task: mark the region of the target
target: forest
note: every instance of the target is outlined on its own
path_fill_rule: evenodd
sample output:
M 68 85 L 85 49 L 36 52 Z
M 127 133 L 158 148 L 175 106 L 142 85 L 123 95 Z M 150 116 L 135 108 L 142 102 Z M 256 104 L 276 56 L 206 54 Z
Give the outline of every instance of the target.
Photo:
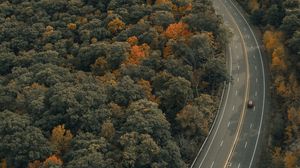
M 300 4 L 299 0 L 238 0 L 243 7 L 248 10 L 248 12 L 253 23 L 259 26 L 263 32 L 263 40 L 268 57 L 270 61 L 270 65 L 272 80 L 272 97 L 274 97 L 272 104 L 272 114 L 273 121 L 271 125 L 271 135 L 268 147 L 263 156 L 261 163 L 261 167 L 266 168 L 293 168 L 300 167 L 300 85 Z
M 215 14 L 211 1 L 207 0 L 59 0 L 0 0 L 0 7 L 0 162 L 0 168 L 121 168 L 181 168 L 188 167 L 206 137 L 216 112 L 223 83 L 229 79 L 225 66 L 224 50 L 229 36 L 223 25 L 221 17 Z M 289 48 L 299 52 L 299 46 Z M 295 32 L 295 38 L 300 36 L 299 32 Z M 300 42 L 295 39 L 289 43 Z M 291 134 L 296 130 L 292 127 Z M 291 111 L 296 110 L 296 106 Z

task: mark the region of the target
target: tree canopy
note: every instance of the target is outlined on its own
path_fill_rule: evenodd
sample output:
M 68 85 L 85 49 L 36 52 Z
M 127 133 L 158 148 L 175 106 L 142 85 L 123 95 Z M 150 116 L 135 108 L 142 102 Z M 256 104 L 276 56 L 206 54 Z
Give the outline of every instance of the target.
M 186 151 L 180 143 L 180 136 L 187 142 L 195 142 L 195 146 L 200 146 L 216 109 L 206 105 L 202 107 L 196 103 L 205 103 L 209 100 L 217 101 L 220 87 L 227 78 L 225 67 L 224 51 L 227 34 L 220 18 L 215 13 L 209 0 L 103 0 L 99 1 L 93 0 L 43 0 L 39 1 L 23 0 L 0 1 L 0 153 L 1 167 L 30 168 L 49 167 L 109 167 L 113 168 L 126 167 L 157 167 L 180 168 L 187 167 L 194 155 L 195 151 L 188 156 Z M 195 119 L 201 121 L 189 134 L 187 129 L 195 124 Z M 190 113 L 197 114 L 194 119 L 185 111 L 195 109 Z M 290 24 L 289 18 L 283 23 Z M 292 39 L 291 44 L 298 43 Z

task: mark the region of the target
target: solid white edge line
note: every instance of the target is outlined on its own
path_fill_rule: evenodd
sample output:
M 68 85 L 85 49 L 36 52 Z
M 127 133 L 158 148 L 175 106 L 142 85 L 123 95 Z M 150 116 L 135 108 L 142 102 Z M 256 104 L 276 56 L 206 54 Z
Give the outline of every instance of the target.
M 203 162 L 205 159 L 212 144 L 220 126 L 221 122 L 223 118 L 227 103 L 229 95 L 229 92 L 231 88 L 231 84 L 229 81 L 228 88 L 228 89 L 225 101 L 225 105 L 222 111 L 222 114 L 220 119 L 216 130 L 214 134 L 210 144 L 209 145 L 207 150 L 204 156 L 204 157 L 200 163 L 199 168 L 202 166 Z M 229 60 L 230 64 L 230 76 L 232 76 L 232 62 L 231 51 L 231 47 L 229 47 L 229 52 L 230 62 Z M 208 135 L 207 137 L 209 137 Z
M 211 168 L 213 167 L 214 163 L 214 161 L 213 161 L 210 167 Z
M 219 115 L 219 113 L 221 106 L 224 95 L 225 90 L 226 86 L 226 82 L 224 82 L 224 84 L 221 97 L 219 105 L 217 114 L 216 115 L 214 121 L 208 134 L 203 143 L 196 156 L 190 167 L 191 168 L 193 167 L 202 150 L 207 141 L 207 140 L 213 129 Z M 227 92 L 227 98 L 229 93 L 230 92 Z M 228 90 L 230 88 L 229 86 Z M 230 83 L 229 84 L 230 86 Z
M 258 48 L 259 53 L 261 62 L 262 69 L 263 81 L 263 98 L 262 111 L 261 115 L 262 114 L 260 122 L 258 134 L 255 145 L 253 154 L 252 155 L 250 163 L 249 168 L 251 168 L 254 158 L 256 152 L 257 146 L 259 139 L 261 131 L 262 124 L 264 115 L 265 96 L 265 78 L 264 67 L 262 57 L 261 51 L 260 51 L 258 43 L 253 31 L 251 27 L 247 21 L 241 13 L 234 3 L 230 1 L 230 2 L 242 17 L 246 23 L 250 30 L 252 35 L 254 38 L 256 45 Z

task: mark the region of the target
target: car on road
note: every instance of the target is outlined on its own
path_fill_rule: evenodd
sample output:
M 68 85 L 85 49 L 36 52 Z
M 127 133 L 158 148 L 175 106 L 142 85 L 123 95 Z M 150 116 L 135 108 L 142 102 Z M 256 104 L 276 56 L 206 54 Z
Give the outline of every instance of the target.
M 253 100 L 248 100 L 247 107 L 249 108 L 253 108 L 254 107 L 254 103 Z

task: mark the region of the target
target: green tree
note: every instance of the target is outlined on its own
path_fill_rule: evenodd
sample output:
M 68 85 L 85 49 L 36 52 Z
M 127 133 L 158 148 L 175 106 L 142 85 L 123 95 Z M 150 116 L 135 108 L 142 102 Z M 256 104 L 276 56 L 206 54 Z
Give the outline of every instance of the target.
M 42 131 L 38 128 L 31 126 L 30 119 L 27 115 L 20 115 L 7 110 L 0 112 L 0 121 L 1 119 L 0 128 L 0 158 L 7 158 L 8 166 L 21 167 L 27 166 L 28 162 L 34 160 L 39 160 L 43 159 L 51 153 L 51 149 L 47 140 L 42 133 Z
M 134 131 L 141 134 L 146 133 L 152 136 L 155 141 L 160 144 L 171 138 L 170 129 L 170 124 L 167 120 L 165 116 L 160 109 L 159 109 L 157 104 L 147 100 L 143 99 L 137 101 L 130 104 L 126 111 L 127 117 L 126 121 L 121 128 L 122 132 L 130 132 Z
M 171 123 L 175 120 L 176 114 L 179 111 L 187 104 L 187 102 L 193 98 L 193 95 L 190 82 L 180 77 L 174 77 L 169 80 L 169 81 L 165 83 L 166 89 L 159 93 L 159 98 L 161 103 L 160 106 L 163 111 L 167 114 L 167 118 Z
M 130 102 L 141 99 L 145 97 L 145 94 L 143 90 L 142 91 L 142 87 L 137 84 L 135 84 L 133 80 L 128 76 L 126 76 L 122 78 L 122 79 L 118 84 L 113 90 L 112 100 L 118 104 L 127 106 Z
M 297 15 L 293 14 L 286 16 L 283 18 L 283 21 L 280 27 L 283 31 L 284 30 L 288 37 L 291 37 L 296 30 L 299 29 L 300 25 L 300 16 L 297 17 Z
M 272 6 L 267 10 L 264 18 L 268 24 L 272 25 L 277 27 L 281 25 L 282 21 L 282 20 L 284 17 L 285 13 L 282 7 L 276 4 L 272 4 L 274 5 L 270 5 Z

